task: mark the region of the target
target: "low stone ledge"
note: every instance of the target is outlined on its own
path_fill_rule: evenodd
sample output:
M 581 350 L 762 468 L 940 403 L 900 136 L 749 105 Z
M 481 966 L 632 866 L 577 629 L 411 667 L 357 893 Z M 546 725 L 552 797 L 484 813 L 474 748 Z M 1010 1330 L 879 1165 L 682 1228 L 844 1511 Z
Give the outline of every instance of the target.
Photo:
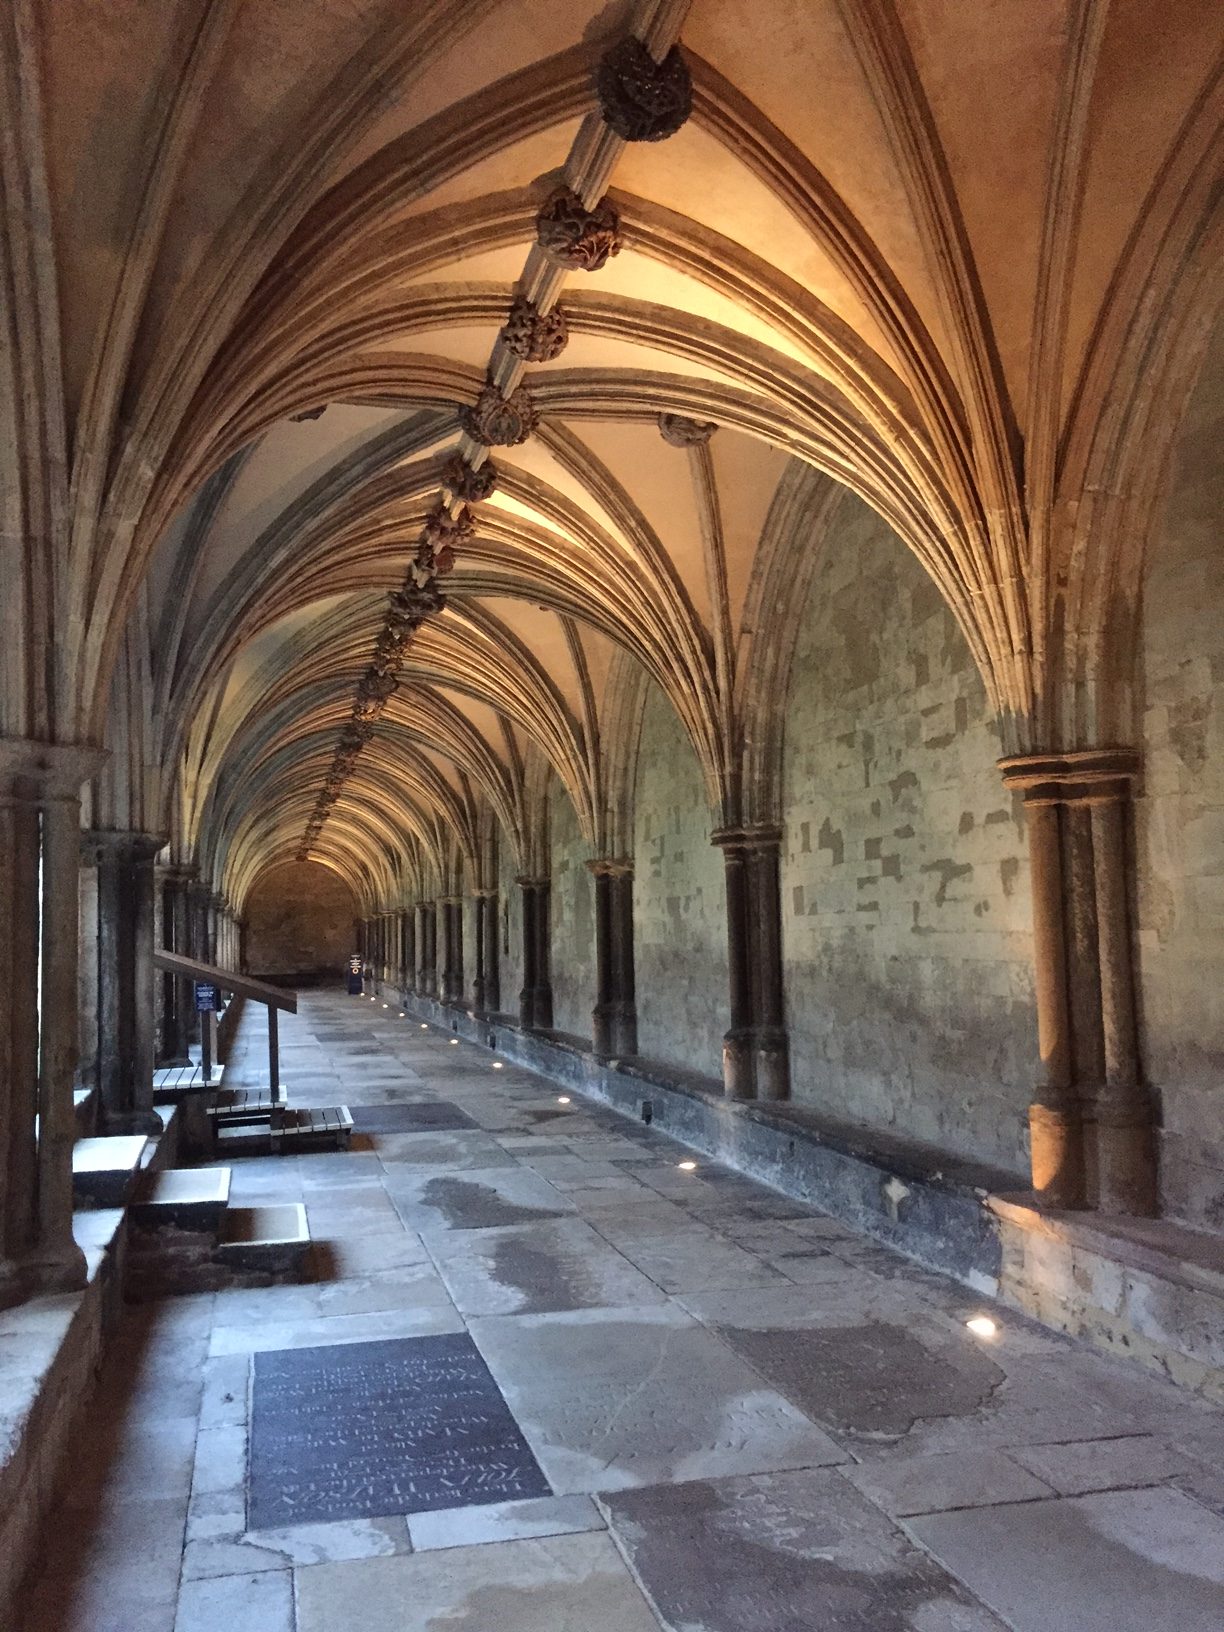
M 121 1209 L 99 1209 L 75 1215 L 74 1229 L 88 1265 L 88 1283 L 81 1292 L 38 1298 L 0 1312 L 0 1625 L 9 1625 L 8 1613 L 32 1560 L 41 1526 L 54 1501 L 59 1468 L 87 1408 L 106 1341 L 121 1317 L 125 1224 Z
M 1117 1218 L 1094 1214 L 1042 1212 L 1025 1197 L 1004 1194 L 990 1197 L 989 1207 L 999 1222 L 1002 1250 L 999 1294 L 1003 1301 L 1048 1325 L 1130 1359 L 1212 1399 L 1224 1402 L 1224 1241 L 1166 1220 Z
M 788 1103 L 729 1100 L 715 1080 L 642 1057 L 605 1061 L 594 1057 L 586 1040 L 559 1032 L 526 1030 L 507 1015 L 485 1015 L 411 994 L 395 994 L 402 1005 L 439 1028 L 498 1051 L 509 1059 L 639 1120 L 646 1101 L 655 1128 L 783 1194 L 808 1203 L 931 1268 L 953 1276 L 986 1295 L 995 1294 L 1002 1260 L 998 1222 L 986 1204 L 991 1191 L 1015 1187 L 1017 1176 L 961 1161 L 919 1144 L 838 1123 Z

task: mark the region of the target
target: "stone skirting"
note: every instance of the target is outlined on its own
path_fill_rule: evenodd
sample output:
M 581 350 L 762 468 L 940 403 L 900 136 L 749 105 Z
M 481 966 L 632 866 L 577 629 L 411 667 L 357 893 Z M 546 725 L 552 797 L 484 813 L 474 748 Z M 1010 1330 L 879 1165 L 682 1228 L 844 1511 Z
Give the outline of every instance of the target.
M 929 1267 L 951 1275 L 989 1296 L 996 1292 L 1002 1254 L 997 1223 L 986 1202 L 991 1191 L 1016 1186 L 1015 1176 L 961 1162 L 928 1148 L 841 1125 L 785 1102 L 730 1099 L 719 1081 L 643 1058 L 603 1061 L 594 1056 L 587 1041 L 561 1033 L 524 1030 L 510 1015 L 483 1016 L 426 998 L 396 994 L 410 1012 L 577 1091 L 595 1097 L 623 1114 L 640 1120 L 648 1103 L 652 1127 L 755 1179 L 810 1204 L 880 1240 Z
M 397 994 L 404 1007 L 421 1018 L 638 1120 L 648 1103 L 653 1127 L 760 1182 L 814 1206 L 906 1255 L 1048 1325 L 1152 1369 L 1211 1398 L 1224 1400 L 1224 1240 L 1159 1220 L 1108 1218 L 1096 1213 L 1053 1213 L 1035 1208 L 1014 1175 L 972 1165 L 916 1144 L 829 1121 L 790 1103 L 728 1099 L 718 1081 L 644 1059 L 600 1061 L 585 1040 L 559 1033 L 524 1030 L 511 1015 L 486 1016 L 409 994 Z
M 1168 1221 L 1038 1211 L 1025 1197 L 991 1196 L 989 1205 L 999 1223 L 1002 1246 L 1000 1299 L 1047 1325 L 1139 1363 L 1213 1399 L 1224 1402 L 1224 1240 Z
M 88 1282 L 81 1292 L 36 1298 L 0 1313 L 0 1625 L 10 1625 L 7 1614 L 33 1557 L 41 1526 L 55 1498 L 59 1468 L 89 1406 L 102 1353 L 121 1316 L 125 1223 L 120 1209 L 75 1214 L 74 1232 L 87 1260 Z

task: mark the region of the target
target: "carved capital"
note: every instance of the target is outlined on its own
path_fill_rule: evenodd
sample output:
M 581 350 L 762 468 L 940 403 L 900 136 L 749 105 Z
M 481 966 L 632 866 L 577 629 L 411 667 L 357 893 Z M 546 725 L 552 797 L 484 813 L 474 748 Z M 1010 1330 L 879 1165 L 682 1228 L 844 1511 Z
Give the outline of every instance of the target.
M 561 354 L 568 342 L 568 325 L 563 311 L 558 307 L 546 313 L 541 313 L 534 303 L 520 297 L 515 300 L 500 336 L 503 343 L 514 355 L 528 362 L 545 362 L 553 360 Z
M 1127 799 L 1141 767 L 1140 754 L 1135 750 L 1120 746 L 1058 753 L 1011 756 L 997 762 L 1005 786 L 1022 790 L 1026 805 L 1073 803 L 1096 803 Z
M 654 142 L 675 134 L 689 118 L 692 106 L 692 83 L 688 67 L 680 48 L 674 45 L 660 64 L 656 62 L 644 44 L 632 35 L 611 46 L 599 64 L 594 80 L 604 121 L 615 134 L 628 142 Z
M 555 264 L 571 269 L 592 272 L 600 270 L 611 256 L 618 254 L 621 247 L 619 214 L 605 197 L 589 211 L 569 188 L 561 188 L 552 195 L 537 216 L 537 241 L 541 249 Z
M 661 436 L 669 445 L 680 448 L 688 448 L 707 444 L 719 427 L 713 422 L 703 422 L 678 414 L 663 412 L 658 415 L 657 421 Z
M 523 385 L 506 398 L 493 383 L 489 382 L 482 390 L 475 404 L 460 411 L 463 427 L 474 440 L 486 446 L 513 446 L 525 442 L 537 427 L 538 415 L 528 389 Z

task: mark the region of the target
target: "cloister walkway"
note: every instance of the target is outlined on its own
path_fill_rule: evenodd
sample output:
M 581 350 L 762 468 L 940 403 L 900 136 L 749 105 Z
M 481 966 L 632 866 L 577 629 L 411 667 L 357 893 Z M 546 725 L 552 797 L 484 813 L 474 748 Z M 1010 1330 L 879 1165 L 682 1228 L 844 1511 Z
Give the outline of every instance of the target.
M 303 1200 L 319 1250 L 315 1283 L 178 1298 L 132 1310 L 44 1545 L 45 1573 L 27 1598 L 26 1632 L 621 1632 L 1153 1632 L 1220 1632 L 1224 1613 L 1224 1412 L 981 1302 L 814 1212 L 704 1160 L 658 1134 L 368 999 L 309 993 L 283 1029 L 282 1074 L 295 1104 L 349 1104 L 357 1127 L 352 1152 L 236 1161 L 231 1196 L 239 1204 Z M 240 1025 L 228 1080 L 257 1086 L 266 1069 L 261 1009 Z M 987 1311 L 999 1322 L 994 1337 L 975 1336 L 965 1322 Z

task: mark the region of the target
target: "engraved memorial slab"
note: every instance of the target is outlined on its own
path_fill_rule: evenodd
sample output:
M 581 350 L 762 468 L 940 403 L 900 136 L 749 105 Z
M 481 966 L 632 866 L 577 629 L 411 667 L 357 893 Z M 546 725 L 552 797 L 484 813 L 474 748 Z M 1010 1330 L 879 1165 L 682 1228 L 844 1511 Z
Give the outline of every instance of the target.
M 255 1362 L 248 1490 L 248 1526 L 263 1529 L 333 1520 L 398 1515 L 551 1496 L 552 1492 L 474 1343 L 465 1333 L 256 1353 Z
M 479 1124 L 457 1106 L 445 1101 L 423 1101 L 415 1103 L 397 1103 L 364 1107 L 350 1107 L 355 1131 L 368 1134 L 395 1134 L 479 1128 Z

